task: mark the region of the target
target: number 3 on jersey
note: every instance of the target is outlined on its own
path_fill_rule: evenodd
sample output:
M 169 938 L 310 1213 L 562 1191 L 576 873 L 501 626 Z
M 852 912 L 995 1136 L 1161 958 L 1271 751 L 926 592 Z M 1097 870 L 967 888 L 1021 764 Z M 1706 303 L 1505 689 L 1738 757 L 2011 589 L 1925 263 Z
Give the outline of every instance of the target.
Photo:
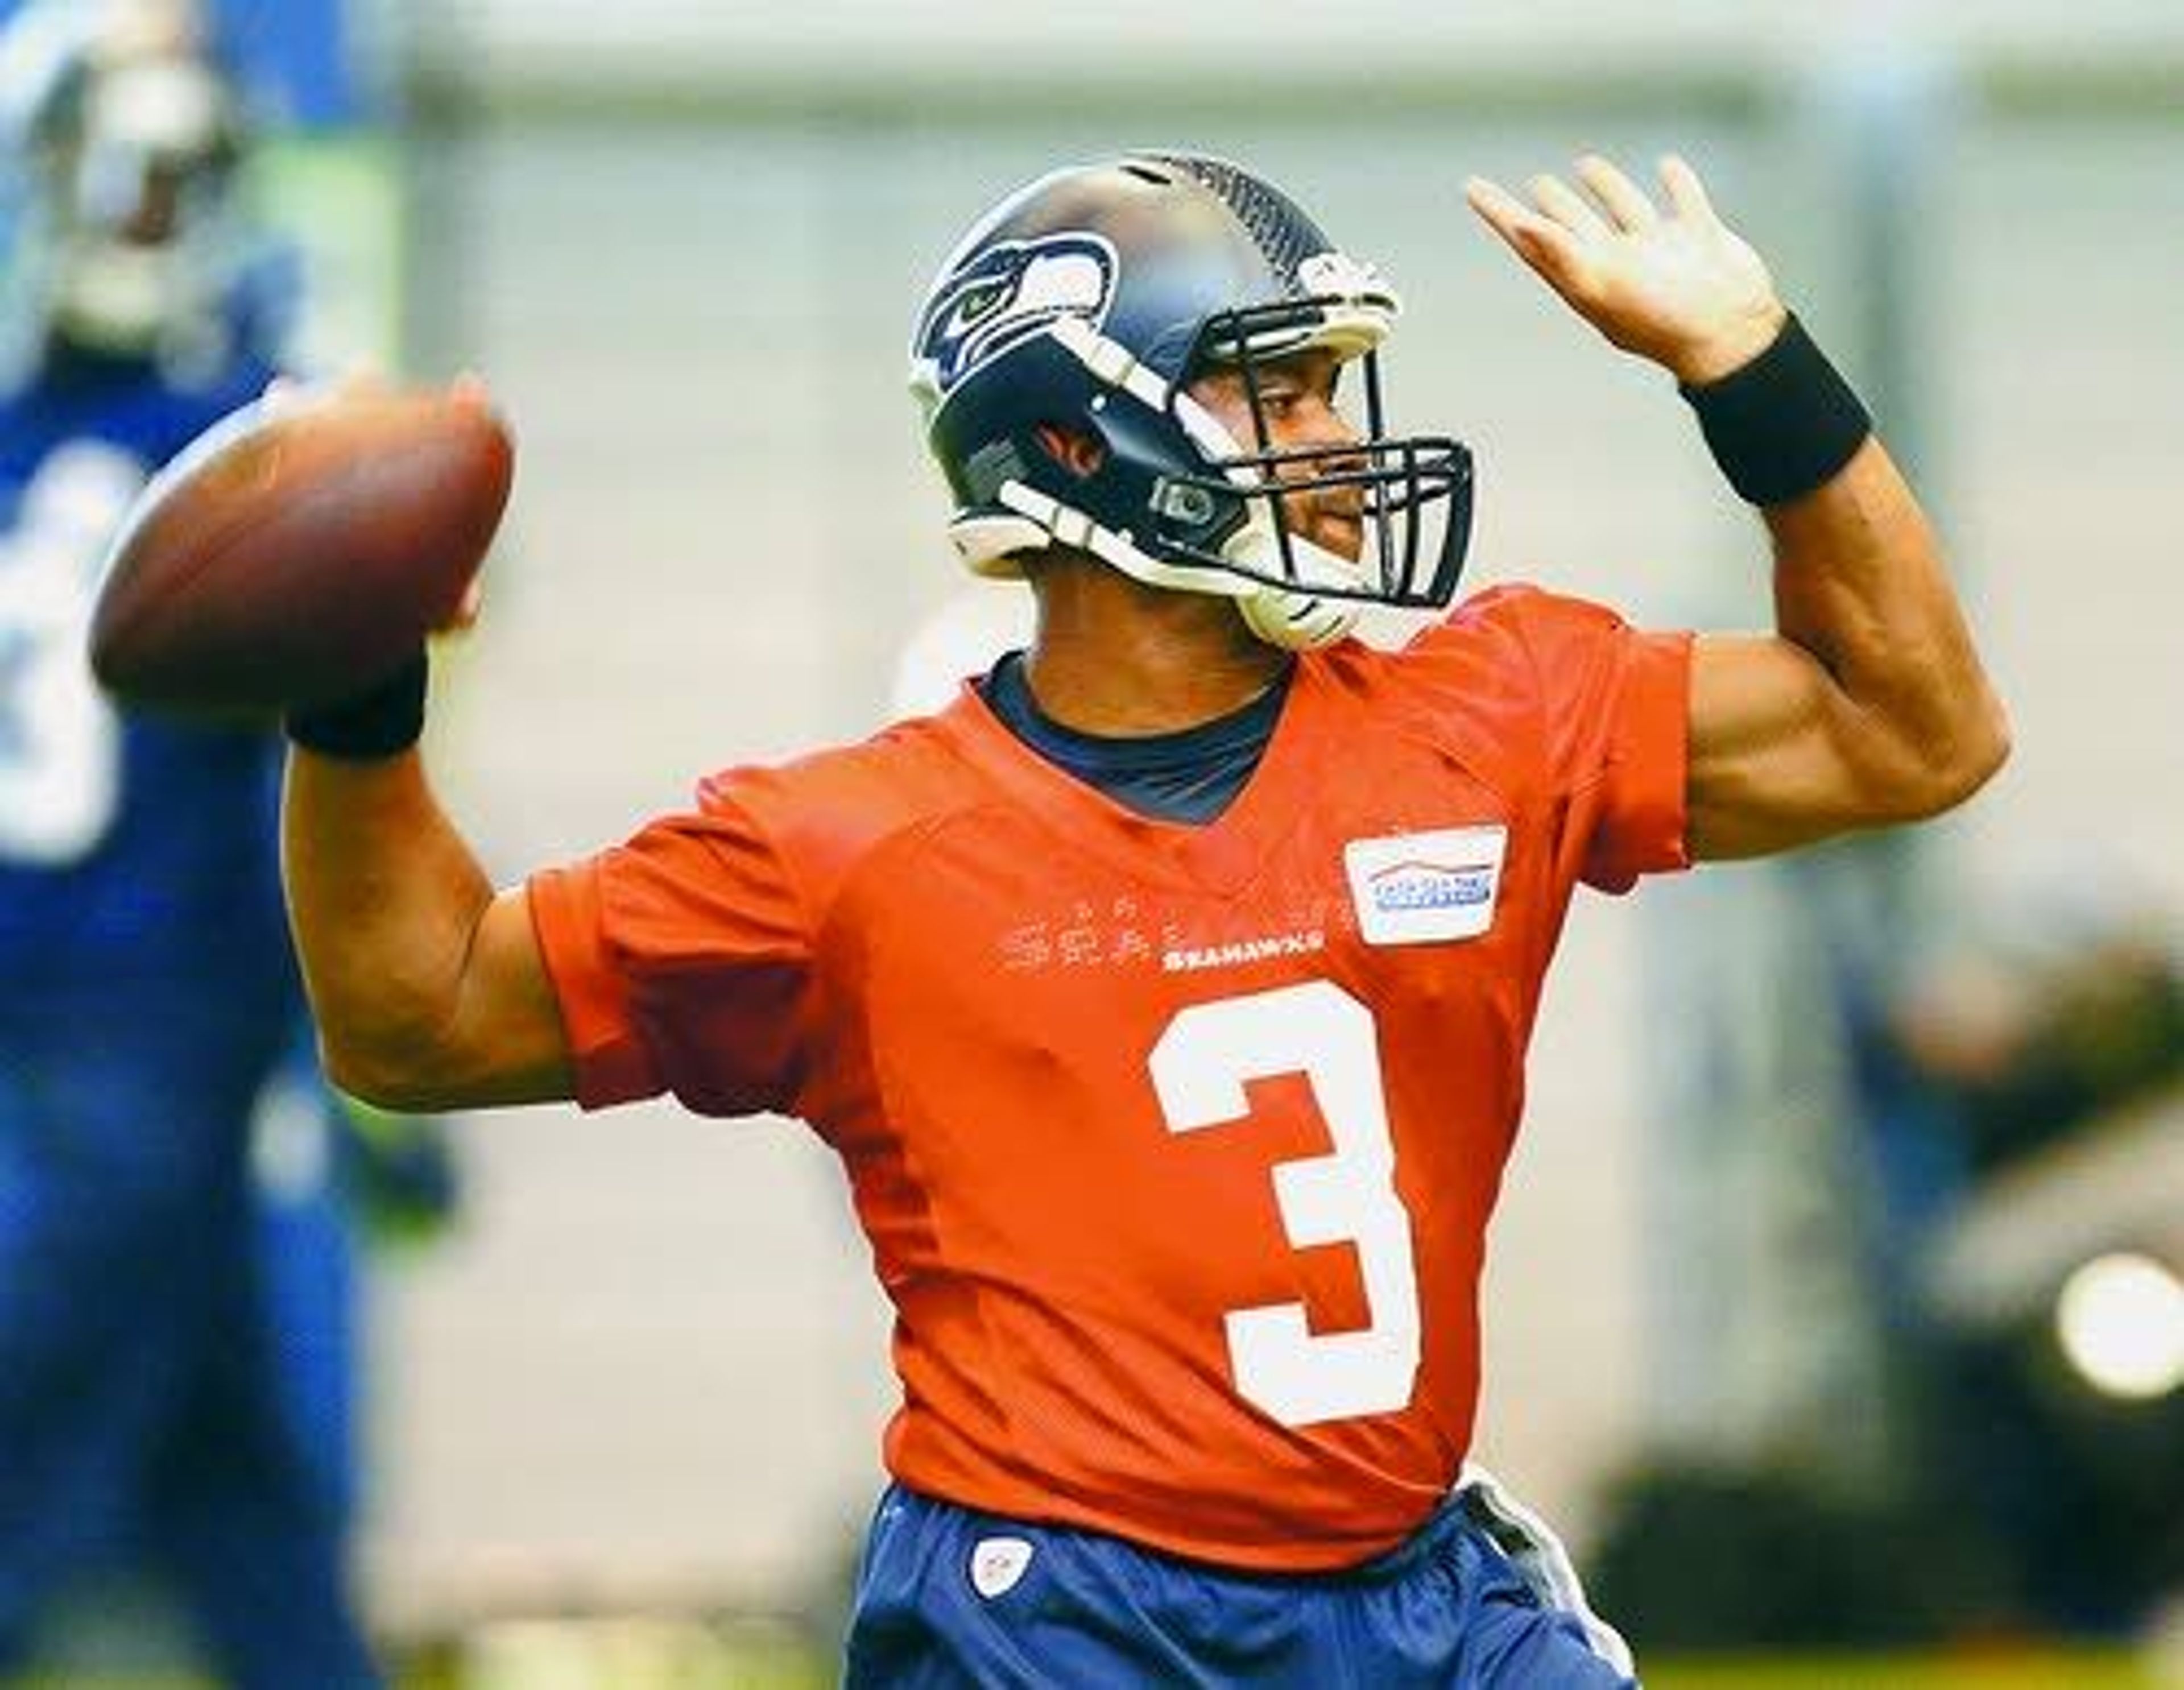
M 1368 1008 L 1330 981 L 1318 981 L 1187 1007 L 1173 1018 L 1149 1058 L 1151 1079 L 1170 1130 L 1181 1133 L 1234 1121 L 1248 1114 L 1245 1081 L 1301 1072 L 1308 1078 L 1333 1144 L 1332 1154 L 1277 1164 L 1270 1172 L 1289 1241 L 1299 1249 L 1345 1241 L 1355 1246 L 1361 1265 L 1369 1323 L 1360 1331 L 1313 1334 L 1300 1303 L 1233 1309 L 1225 1318 L 1232 1365 L 1239 1393 L 1286 1425 L 1297 1426 L 1399 1409 L 1410 1402 L 1420 1358 L 1420 1319 L 1408 1217 L 1394 1184 L 1394 1154 L 1380 1076 L 1374 1023 Z

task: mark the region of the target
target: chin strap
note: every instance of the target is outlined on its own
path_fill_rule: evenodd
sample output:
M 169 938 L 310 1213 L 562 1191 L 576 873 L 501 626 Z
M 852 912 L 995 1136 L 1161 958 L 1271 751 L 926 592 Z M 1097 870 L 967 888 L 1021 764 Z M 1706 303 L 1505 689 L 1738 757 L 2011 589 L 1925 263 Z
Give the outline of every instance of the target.
M 1362 583 L 1362 572 L 1355 563 L 1293 534 L 1289 536 L 1289 559 L 1303 577 L 1296 587 L 1279 586 L 1239 575 L 1249 589 L 1238 598 L 1239 609 L 1249 630 L 1263 642 L 1286 650 L 1308 649 L 1337 642 L 1352 631 L 1363 609 L 1360 600 L 1312 592 L 1315 584 L 1351 588 Z M 1249 503 L 1253 514 L 1248 522 L 1223 548 L 1225 559 L 1260 578 L 1283 572 L 1283 547 L 1268 498 L 1255 496 Z
M 1330 644 L 1349 635 L 1358 620 L 1361 608 L 1356 601 L 1334 599 L 1270 588 L 1261 588 L 1238 602 L 1239 611 L 1250 631 L 1266 643 L 1288 650 L 1308 649 Z
M 997 500 L 1017 514 L 1012 518 L 981 517 L 954 525 L 950 530 L 968 565 L 978 574 L 1006 578 L 1022 575 L 1017 557 L 1057 543 L 1083 552 L 1151 586 L 1231 598 L 1254 637 L 1280 649 L 1306 649 L 1334 642 L 1352 631 L 1362 609 L 1360 602 L 1271 585 L 1211 564 L 1176 564 L 1156 559 L 1117 532 L 1020 481 L 1010 481 L 999 488 Z M 1223 548 L 1225 557 L 1269 574 L 1281 553 L 1270 515 L 1258 515 Z M 1355 578 L 1355 566 L 1323 548 L 1292 536 L 1291 553 L 1306 570 L 1324 570 L 1333 582 L 1347 585 Z

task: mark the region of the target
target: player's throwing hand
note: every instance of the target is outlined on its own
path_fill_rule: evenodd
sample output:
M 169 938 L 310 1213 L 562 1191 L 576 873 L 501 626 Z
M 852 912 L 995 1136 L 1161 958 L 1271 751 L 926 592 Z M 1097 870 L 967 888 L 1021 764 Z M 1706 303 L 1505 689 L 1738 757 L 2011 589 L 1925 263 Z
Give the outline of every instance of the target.
M 1529 205 L 1493 181 L 1474 176 L 1465 185 L 1468 203 L 1528 264 L 1614 345 L 1664 366 L 1687 386 L 1704 383 L 1736 370 L 1774 342 L 1786 314 L 1765 264 L 1750 245 L 1719 220 L 1691 165 L 1672 154 L 1658 165 L 1668 204 L 1663 208 L 1608 159 L 1588 154 L 1575 161 L 1574 174 L 1590 197 L 1552 174 L 1531 178 Z

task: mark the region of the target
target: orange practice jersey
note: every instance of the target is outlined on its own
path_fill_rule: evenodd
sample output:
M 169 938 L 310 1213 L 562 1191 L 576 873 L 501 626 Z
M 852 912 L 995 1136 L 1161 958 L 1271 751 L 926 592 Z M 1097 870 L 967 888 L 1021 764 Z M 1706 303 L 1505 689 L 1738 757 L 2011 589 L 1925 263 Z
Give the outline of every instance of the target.
M 532 881 L 531 903 L 588 1108 L 670 1090 L 696 1111 L 800 1115 L 839 1153 L 896 1321 L 894 1350 L 905 1399 L 885 1438 L 888 1467 L 911 1488 L 1002 1515 L 1080 1525 L 1229 1567 L 1303 1570 L 1351 1565 L 1390 1548 L 1424 1521 L 1458 1475 L 1479 1390 L 1476 1295 L 1488 1220 L 1520 1110 L 1524 1053 L 1546 969 L 1576 881 L 1624 891 L 1639 874 L 1683 864 L 1689 636 L 1637 634 L 1600 608 L 1520 587 L 1482 594 L 1393 655 L 1351 642 L 1301 657 L 1275 734 L 1249 784 L 1218 820 L 1191 826 L 1137 815 L 1040 759 L 968 692 L 941 714 L 780 768 L 732 770 L 703 785 L 696 813 L 656 822 L 625 846 Z

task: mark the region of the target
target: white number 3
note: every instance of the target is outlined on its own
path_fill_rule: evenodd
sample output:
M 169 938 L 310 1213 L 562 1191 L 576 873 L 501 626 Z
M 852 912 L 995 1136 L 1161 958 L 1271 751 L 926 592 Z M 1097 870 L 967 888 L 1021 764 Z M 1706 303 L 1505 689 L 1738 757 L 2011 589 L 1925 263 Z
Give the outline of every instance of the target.
M 1301 1072 L 1309 1080 L 1334 1146 L 1333 1154 L 1275 1165 L 1271 1177 L 1289 1239 L 1298 1248 L 1342 1242 L 1354 1244 L 1361 1265 L 1369 1322 L 1362 1330 L 1314 1335 L 1298 1302 L 1234 1309 L 1226 1315 L 1226 1331 L 1239 1393 L 1287 1425 L 1295 1426 L 1400 1409 L 1410 1401 L 1420 1359 L 1419 1314 L 1408 1217 L 1394 1186 L 1394 1162 L 1371 1011 L 1333 982 L 1319 981 L 1188 1007 L 1171 1020 L 1149 1059 L 1152 1081 L 1171 1130 L 1181 1133 L 1235 1120 L 1248 1114 L 1245 1081 Z

